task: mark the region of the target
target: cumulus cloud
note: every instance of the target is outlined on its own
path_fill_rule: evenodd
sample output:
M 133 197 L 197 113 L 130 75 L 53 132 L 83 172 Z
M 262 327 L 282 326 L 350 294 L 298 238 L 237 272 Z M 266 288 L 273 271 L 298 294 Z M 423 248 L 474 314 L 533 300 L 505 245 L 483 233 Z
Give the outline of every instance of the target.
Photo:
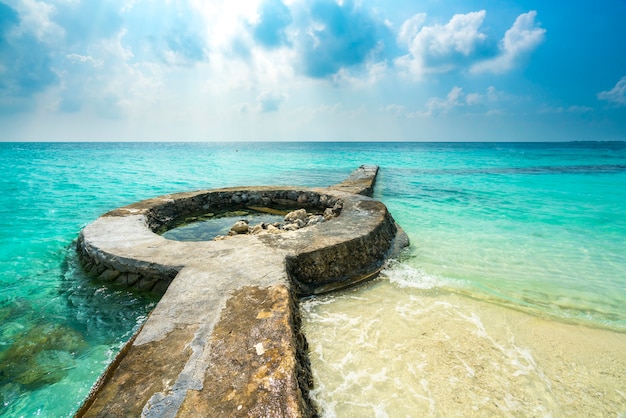
M 473 113 L 481 113 L 485 115 L 491 115 L 503 112 L 499 107 L 507 103 L 514 103 L 516 98 L 490 85 L 484 92 L 475 92 L 465 93 L 462 87 L 455 86 L 443 97 L 434 96 L 426 100 L 423 110 L 413 111 L 409 110 L 405 105 L 392 104 L 380 109 L 395 116 L 411 119 L 417 117 L 434 117 L 446 115 L 453 112 L 456 109 L 463 108 Z
M 574 105 L 567 107 L 561 107 L 563 106 L 556 107 L 552 107 L 545 104 L 538 110 L 538 113 L 543 114 L 561 114 L 566 113 L 581 114 L 585 114 L 593 112 L 593 108 L 586 106 L 580 106 Z
M 115 36 L 92 42 L 88 49 L 88 55 L 74 53 L 65 55 L 66 63 L 58 64 L 63 66 L 59 95 L 60 99 L 59 110 L 65 112 L 76 112 L 87 109 L 104 118 L 122 118 L 130 116 L 134 107 L 138 106 L 139 102 L 148 102 L 158 95 L 163 83 L 163 75 L 156 65 L 137 60 L 132 48 L 125 44 L 126 30 L 120 30 Z
M 102 108 L 134 102 L 133 93 L 148 85 L 166 89 L 172 97 L 183 95 L 178 87 L 192 78 L 205 88 L 223 93 L 234 90 L 258 91 L 279 89 L 281 84 L 309 79 L 325 79 L 336 85 L 365 86 L 376 82 L 386 73 L 385 44 L 392 37 L 389 23 L 359 1 L 316 0 L 309 2 L 279 0 L 203 1 L 199 0 L 156 2 L 149 0 L 93 0 L 87 1 L 15 0 L 8 3 L 0 2 L 0 88 L 3 103 L 15 108 L 15 97 L 34 104 L 33 95 L 55 89 L 57 109 L 74 112 L 86 109 L 88 104 Z M 266 110 L 272 109 L 272 102 L 268 101 L 259 108 Z M 185 68 L 202 66 L 193 72 L 185 73 Z M 104 97 L 107 104 L 99 107 Z
M 46 34 L 57 34 L 58 30 L 48 19 L 50 8 L 37 12 L 35 6 L 31 0 L 23 9 L 18 10 L 0 2 L 0 113 L 11 113 L 30 107 L 29 99 L 46 88 L 57 83 L 59 77 L 52 67 L 53 57 L 47 43 Z
M 512 70 L 520 60 L 532 52 L 544 39 L 546 31 L 535 23 L 536 10 L 518 16 L 511 28 L 507 30 L 499 45 L 498 55 L 484 60 L 488 40 L 487 35 L 480 30 L 486 16 L 486 11 L 482 10 L 465 14 L 455 14 L 447 24 L 426 25 L 427 17 L 425 13 L 420 13 L 405 21 L 398 33 L 397 41 L 402 45 L 406 45 L 409 53 L 397 59 L 396 63 L 399 67 L 407 69 L 409 73 L 418 78 L 428 74 L 449 72 L 456 69 L 469 68 L 472 73 L 502 73 Z
M 280 0 L 265 0 L 260 7 L 259 12 L 259 21 L 253 27 L 253 35 L 255 40 L 265 47 L 270 48 L 278 47 L 289 44 L 286 32 L 286 28 L 292 23 L 292 17 L 290 9 Z
M 77 48 L 94 41 L 113 36 L 123 28 L 124 20 L 122 16 L 123 5 L 120 4 L 120 0 L 92 0 L 86 1 L 78 1 L 56 2 L 54 17 L 54 22 L 63 28 L 64 36 L 64 45 L 71 48 Z
M 9 42 L 8 38 L 11 32 L 17 27 L 20 22 L 19 15 L 17 11 L 4 3 L 0 2 L 0 44 L 3 48 L 1 49 L 3 50 L 8 46 Z
M 370 62 L 362 66 L 357 72 L 353 69 L 341 68 L 337 73 L 333 74 L 330 78 L 334 85 L 351 86 L 357 88 L 364 88 L 376 84 L 386 74 L 388 69 L 386 62 Z
M 414 16 L 403 23 L 398 36 L 398 41 L 408 47 L 409 54 L 399 58 L 396 62 L 399 66 L 407 68 L 413 75 L 420 77 L 426 73 L 439 72 L 445 72 L 455 68 L 459 58 L 469 57 L 486 38 L 486 34 L 479 31 L 486 14 L 485 10 L 481 11 L 454 15 L 446 25 L 437 24 L 430 26 L 424 25 L 426 14 L 421 13 Z
M 347 0 L 340 3 L 332 0 L 316 0 L 311 6 L 309 13 L 310 22 L 299 40 L 299 52 L 302 64 L 302 70 L 305 75 L 314 78 L 325 78 L 336 74 L 342 69 L 358 67 L 374 60 L 376 55 L 381 49 L 380 42 L 388 36 L 389 30 L 383 21 L 378 20 L 357 3 Z
M 69 60 L 74 63 L 88 63 L 96 67 L 100 67 L 103 63 L 100 61 L 95 60 L 93 57 L 74 53 L 70 54 L 67 54 L 66 57 Z
M 510 29 L 506 31 L 505 35 L 500 44 L 500 54 L 494 58 L 479 62 L 471 67 L 471 71 L 475 73 L 480 73 L 489 72 L 498 74 L 512 70 L 521 59 L 531 53 L 538 45 L 542 43 L 545 37 L 546 30 L 537 26 L 535 22 L 536 11 L 531 11 L 527 13 L 519 15 Z
M 468 105 L 486 105 L 505 102 L 511 102 L 516 100 L 516 98 L 504 92 L 497 89 L 493 86 L 489 86 L 484 93 L 480 93 L 476 92 L 466 94 L 465 100 Z
M 428 100 L 426 104 L 426 111 L 419 114 L 422 116 L 429 116 L 447 114 L 451 109 L 465 105 L 463 98 L 463 92 L 461 87 L 455 86 L 450 91 L 444 99 L 433 97 Z
M 131 47 L 138 61 L 152 61 L 157 59 L 168 65 L 189 67 L 208 60 L 208 50 L 206 28 L 206 23 L 195 8 L 188 2 L 157 2 L 142 0 L 126 6 L 121 14 L 124 20 L 124 28 L 126 32 L 125 42 Z M 102 37 L 112 37 L 111 33 Z
M 455 15 L 439 24 L 429 24 L 427 14 L 419 13 L 397 26 L 385 19 L 382 11 L 361 0 L 268 0 L 212 1 L 192 0 L 157 2 L 150 0 L 13 0 L 5 2 L 0 1 L 0 107 L 16 107 L 16 97 L 34 105 L 37 94 L 44 92 L 51 99 L 47 107 L 63 112 L 88 112 L 96 116 L 120 118 L 153 114 L 152 110 L 173 109 L 185 118 L 185 109 L 214 108 L 234 109 L 237 103 L 248 103 L 237 110 L 264 113 L 282 111 L 288 94 L 295 104 L 297 91 L 312 91 L 329 84 L 352 92 L 374 87 L 380 92 L 389 86 L 398 87 L 389 75 L 395 63 L 415 76 L 446 72 L 456 68 L 467 68 L 484 55 L 488 32 L 481 30 L 486 14 L 484 10 Z M 519 17 L 502 41 L 502 61 L 512 62 L 533 44 L 536 33 L 533 13 Z M 423 113 L 430 115 L 444 114 L 462 106 L 474 106 L 489 102 L 488 93 L 464 93 L 460 87 L 455 87 L 444 97 L 433 97 L 426 102 Z
M 167 64 L 188 66 L 205 60 L 206 56 L 204 43 L 202 38 L 198 36 L 195 32 L 189 31 L 182 28 L 176 28 L 170 30 L 164 37 L 164 41 L 167 47 L 162 49 L 162 56 Z
M 612 89 L 607 91 L 603 91 L 597 94 L 598 99 L 601 100 L 607 101 L 610 103 L 620 106 L 626 106 L 626 75 L 620 79 Z
M 256 109 L 258 112 L 265 113 L 274 112 L 278 111 L 281 104 L 286 99 L 286 95 L 280 93 L 272 92 L 266 92 L 257 97 L 257 105 Z

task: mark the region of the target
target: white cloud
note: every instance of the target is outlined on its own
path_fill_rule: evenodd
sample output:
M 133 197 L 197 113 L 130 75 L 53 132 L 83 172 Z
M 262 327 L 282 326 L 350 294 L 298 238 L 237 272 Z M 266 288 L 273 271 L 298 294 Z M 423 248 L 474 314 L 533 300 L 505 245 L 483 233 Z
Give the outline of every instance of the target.
M 467 112 L 474 114 L 481 113 L 485 115 L 496 114 L 502 114 L 502 110 L 498 107 L 508 104 L 513 104 L 520 99 L 497 89 L 493 86 L 489 86 L 484 93 L 476 92 L 464 93 L 463 89 L 458 86 L 454 86 L 445 97 L 431 97 L 427 99 L 424 105 L 424 110 L 412 111 L 408 110 L 405 105 L 395 104 L 391 104 L 381 108 L 381 111 L 391 114 L 398 118 L 410 118 L 421 117 L 425 118 L 445 115 L 451 113 L 454 109 L 465 108 Z
M 480 62 L 472 66 L 471 71 L 475 73 L 480 73 L 489 72 L 497 74 L 507 72 L 514 68 L 520 59 L 534 50 L 544 39 L 546 30 L 537 26 L 535 22 L 537 11 L 531 11 L 527 13 L 519 15 L 511 28 L 506 32 L 504 37 L 500 43 L 500 54 L 494 58 Z
M 191 4 L 198 12 L 205 22 L 207 30 L 207 42 L 211 50 L 224 52 L 230 49 L 233 41 L 241 34 L 246 32 L 246 25 L 256 22 L 259 18 L 258 11 L 260 0 L 247 0 L 229 1 L 227 0 L 215 1 L 192 0 Z
M 365 65 L 365 69 L 360 71 L 352 71 L 346 68 L 342 68 L 335 74 L 331 78 L 331 79 L 335 85 L 344 85 L 359 88 L 366 88 L 375 84 L 383 77 L 384 77 L 388 70 L 386 62 L 370 62 Z
M 103 62 L 99 60 L 94 59 L 92 56 L 83 55 L 74 53 L 70 54 L 66 54 L 65 57 L 69 60 L 74 63 L 82 63 L 80 64 L 88 63 L 95 67 L 99 67 L 102 66 Z
M 419 32 L 427 17 L 426 13 L 419 13 L 408 19 L 403 23 L 398 36 L 398 41 L 404 44 L 410 45 L 412 43 L 413 39 Z
M 16 10 L 20 12 L 21 24 L 17 31 L 16 35 L 21 35 L 27 33 L 32 33 L 40 42 L 53 42 L 63 37 L 65 32 L 62 27 L 52 21 L 51 17 L 55 14 L 56 10 L 54 6 L 44 2 L 40 2 L 33 0 L 21 0 L 16 5 Z
M 567 107 L 561 107 L 563 106 L 555 107 L 551 107 L 545 104 L 539 109 L 538 113 L 543 114 L 561 114 L 568 113 L 579 114 L 583 114 L 593 112 L 593 108 L 586 106 L 580 106 L 574 105 Z
M 469 93 L 468 95 L 467 93 L 465 100 L 468 105 L 475 105 L 481 103 L 482 99 L 482 95 L 477 93 Z
M 626 105 L 626 75 L 620 79 L 612 89 L 607 91 L 603 91 L 597 94 L 598 99 L 610 102 L 617 105 L 622 106 Z
M 392 114 L 396 117 L 409 117 L 409 112 L 407 112 L 407 110 L 405 106 L 397 104 L 391 104 L 381 108 L 381 112 L 382 111 Z
M 480 11 L 454 15 L 446 25 L 423 26 L 426 16 L 422 13 L 416 15 L 404 22 L 398 36 L 398 41 L 407 45 L 409 53 L 396 61 L 398 65 L 408 68 L 413 75 L 419 77 L 431 72 L 447 72 L 455 67 L 454 61 L 457 56 L 468 57 L 475 51 L 476 47 L 486 39 L 486 35 L 478 31 L 486 15 L 485 10 Z
M 131 118 L 139 115 L 143 116 L 164 92 L 166 72 L 163 65 L 146 61 L 136 61 L 132 47 L 125 44 L 126 29 L 122 29 L 112 37 L 99 40 L 87 47 L 87 54 L 68 53 L 64 57 L 75 65 L 65 67 L 61 74 L 61 95 L 60 108 L 66 112 L 88 111 L 105 118 Z
M 38 117 L 65 121 L 59 137 L 86 138 L 92 122 L 109 118 L 96 126 L 107 127 L 121 138 L 140 139 L 153 134 L 162 139 L 191 138 L 260 138 L 301 138 L 299 132 L 307 132 L 307 138 L 340 138 L 358 130 L 362 137 L 381 138 L 418 139 L 433 126 L 432 139 L 448 138 L 443 131 L 471 131 L 471 126 L 483 126 L 502 132 L 496 124 L 503 121 L 523 127 L 534 117 L 541 120 L 597 121 L 603 104 L 609 119 L 618 113 L 606 107 L 626 106 L 626 73 L 603 78 L 609 82 L 577 93 L 597 95 L 597 109 L 569 105 L 577 102 L 559 98 L 560 91 L 548 82 L 529 88 L 520 71 L 501 81 L 488 75 L 516 69 L 536 48 L 557 48 L 559 43 L 541 44 L 547 37 L 536 12 L 510 15 L 499 30 L 494 19 L 511 10 L 493 3 L 488 10 L 464 9 L 473 13 L 456 14 L 453 5 L 439 5 L 444 14 L 418 13 L 420 6 L 409 2 L 382 7 L 377 1 L 301 0 L 165 0 L 0 0 L 9 6 L 0 56 L 0 116 L 4 128 L 11 121 L 15 139 L 25 138 L 19 131 L 35 125 L 46 135 L 49 126 Z M 288 9 L 283 21 L 267 20 L 268 4 Z M 413 83 L 400 75 L 429 78 L 429 83 Z M 624 124 L 614 118 L 613 127 L 623 136 Z M 489 86 L 505 87 L 522 96 L 514 96 Z M 550 107 L 541 105 L 542 96 L 553 97 Z M 572 133 L 576 124 L 562 124 Z M 607 39 L 608 31 L 592 34 Z M 19 116 L 29 123 L 14 123 Z M 559 52 L 566 58 L 571 48 Z M 72 125 L 85 127 L 81 134 Z M 488 74 L 477 78 L 469 72 Z M 260 35 L 270 36 L 263 45 Z M 545 15 L 545 22 L 556 17 Z M 501 115 L 489 120 L 486 115 Z
M 455 51 L 467 56 L 473 51 L 476 44 L 484 40 L 486 36 L 478 31 L 487 13 L 483 10 L 478 12 L 472 12 L 464 15 L 460 14 L 454 15 L 450 22 L 444 26 L 425 27 L 421 32 L 423 39 L 429 44 L 428 47 L 433 54 L 440 55 L 445 55 Z
M 493 86 L 489 86 L 484 93 L 467 93 L 465 100 L 468 105 L 478 105 L 480 104 L 485 105 L 490 104 L 494 104 L 498 102 L 503 102 L 507 101 L 511 102 L 515 100 L 515 98 L 502 91 L 498 90 Z
M 263 113 L 275 112 L 279 110 L 281 104 L 285 101 L 287 97 L 285 94 L 274 92 L 266 92 L 257 97 L 257 104 L 256 111 Z
M 461 87 L 455 86 L 451 90 L 447 95 L 445 99 L 443 99 L 436 97 L 429 98 L 426 104 L 426 111 L 418 115 L 423 116 L 429 116 L 447 114 L 452 109 L 464 105 L 463 92 Z

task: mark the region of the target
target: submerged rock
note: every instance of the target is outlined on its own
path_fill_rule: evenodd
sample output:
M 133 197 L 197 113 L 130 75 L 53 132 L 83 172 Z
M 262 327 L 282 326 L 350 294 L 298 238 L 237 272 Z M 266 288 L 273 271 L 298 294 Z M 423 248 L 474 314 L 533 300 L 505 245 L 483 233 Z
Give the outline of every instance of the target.
M 67 373 L 68 365 L 77 354 L 77 352 L 85 348 L 86 344 L 81 334 L 72 328 L 53 324 L 46 324 L 37 326 L 15 337 L 14 343 L 4 352 L 0 356 L 0 387 L 8 383 L 15 383 L 33 390 L 60 381 Z
M 231 236 L 249 234 L 256 235 L 268 233 L 277 233 L 289 231 L 294 231 L 309 226 L 315 225 L 338 215 L 336 204 L 333 208 L 328 208 L 324 216 L 317 214 L 309 213 L 304 209 L 298 209 L 287 213 L 284 217 L 284 223 L 275 222 L 271 224 L 263 223 L 251 226 L 247 220 L 241 220 L 236 222 L 230 229 L 227 236 L 217 236 L 212 240 L 222 240 Z
M 225 212 L 220 216 L 225 217 L 233 217 L 244 216 L 249 215 L 249 212 L 244 210 L 236 210 L 232 211 Z

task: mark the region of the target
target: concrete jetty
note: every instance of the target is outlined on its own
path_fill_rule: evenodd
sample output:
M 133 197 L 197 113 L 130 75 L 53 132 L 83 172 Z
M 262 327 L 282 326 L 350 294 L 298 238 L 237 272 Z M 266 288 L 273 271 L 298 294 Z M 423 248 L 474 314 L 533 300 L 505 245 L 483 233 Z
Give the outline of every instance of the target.
M 371 197 L 378 170 L 376 166 L 361 166 L 340 184 L 326 188 L 309 188 L 268 186 L 215 189 L 161 196 L 117 209 L 102 216 L 82 230 L 76 245 L 85 269 L 97 279 L 164 294 L 143 326 L 126 345 L 98 382 L 76 416 L 90 417 L 172 417 L 205 416 L 304 417 L 317 416 L 308 394 L 312 384 L 306 339 L 300 329 L 298 297 L 322 293 L 349 286 L 375 276 L 393 251 L 409 243 L 384 205 Z M 325 220 L 299 229 L 274 233 L 234 235 L 228 239 L 196 242 L 169 241 L 157 233 L 194 214 L 248 207 L 307 209 L 324 214 Z

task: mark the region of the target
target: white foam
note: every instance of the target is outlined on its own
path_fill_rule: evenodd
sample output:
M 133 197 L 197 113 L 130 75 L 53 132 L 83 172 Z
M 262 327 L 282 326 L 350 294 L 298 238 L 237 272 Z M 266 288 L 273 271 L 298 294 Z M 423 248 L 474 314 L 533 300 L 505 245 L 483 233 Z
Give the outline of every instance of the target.
M 388 278 L 390 282 L 395 284 L 400 287 L 416 288 L 426 290 L 443 287 L 460 287 L 463 283 L 460 281 L 429 274 L 418 268 L 413 267 L 405 263 L 394 261 L 390 261 L 381 274 Z

